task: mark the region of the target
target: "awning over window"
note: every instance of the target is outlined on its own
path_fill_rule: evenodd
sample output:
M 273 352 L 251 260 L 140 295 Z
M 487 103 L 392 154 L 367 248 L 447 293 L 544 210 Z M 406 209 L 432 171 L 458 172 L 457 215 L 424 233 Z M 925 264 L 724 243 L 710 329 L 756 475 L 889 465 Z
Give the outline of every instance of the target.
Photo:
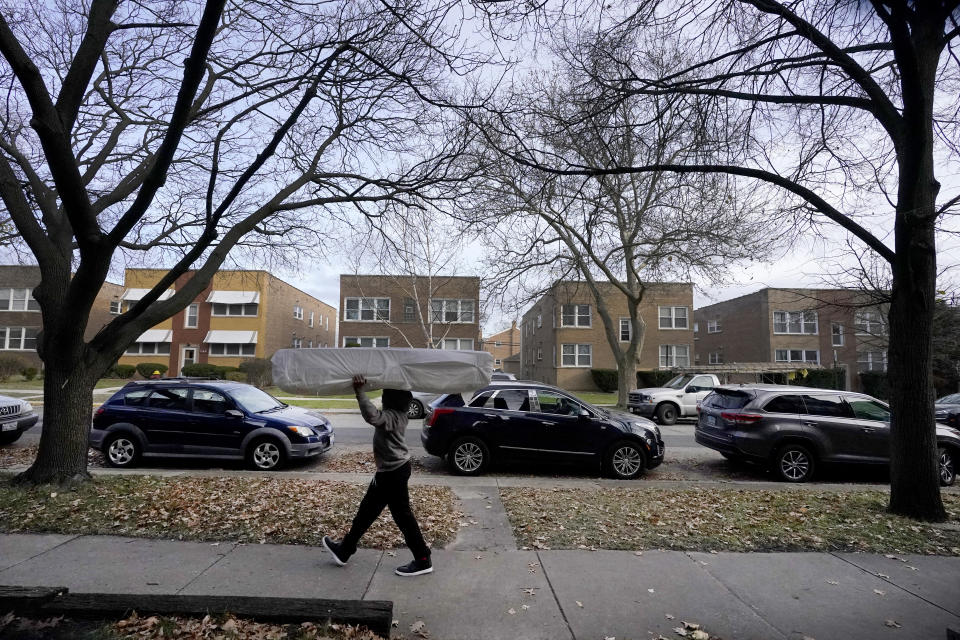
M 151 329 L 140 335 L 136 342 L 141 343 L 167 343 L 172 342 L 172 330 L 156 329 Z
M 206 301 L 210 303 L 233 304 L 254 304 L 259 303 L 260 295 L 259 291 L 241 291 L 219 290 L 213 290 L 208 296 Z
M 151 290 L 144 288 L 128 288 L 124 292 L 121 299 L 127 301 L 139 301 Z M 159 296 L 158 300 L 162 301 L 168 299 L 174 295 L 175 291 L 169 289 Z
M 256 344 L 258 337 L 258 331 L 220 330 L 210 330 L 204 339 L 204 343 L 215 344 Z

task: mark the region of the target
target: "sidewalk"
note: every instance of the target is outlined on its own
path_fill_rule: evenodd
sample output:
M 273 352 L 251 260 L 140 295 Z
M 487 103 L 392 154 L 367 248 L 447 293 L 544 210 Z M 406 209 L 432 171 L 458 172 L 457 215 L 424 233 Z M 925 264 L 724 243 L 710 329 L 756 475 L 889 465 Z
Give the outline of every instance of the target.
M 393 601 L 397 632 L 413 638 L 409 626 L 421 620 L 433 640 L 486 639 L 577 639 L 681 637 L 672 630 L 684 621 L 700 623 L 710 633 L 726 639 L 943 639 L 946 627 L 960 628 L 960 558 L 814 553 L 710 553 L 599 551 L 434 551 L 434 574 L 416 578 L 394 576 L 393 569 L 408 560 L 406 551 L 361 550 L 345 568 L 335 567 L 321 549 L 310 547 L 187 542 L 96 536 L 7 534 L 0 536 L 0 584 L 66 586 L 73 592 L 95 592 L 312 597 Z

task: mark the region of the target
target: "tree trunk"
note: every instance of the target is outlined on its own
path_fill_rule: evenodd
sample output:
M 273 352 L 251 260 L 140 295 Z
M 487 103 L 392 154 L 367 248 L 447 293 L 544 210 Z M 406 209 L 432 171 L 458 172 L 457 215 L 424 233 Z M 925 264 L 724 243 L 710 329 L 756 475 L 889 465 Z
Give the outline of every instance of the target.
M 636 380 L 636 357 L 629 352 L 624 353 L 617 353 L 618 379 L 618 393 L 617 408 L 622 409 L 626 409 L 630 389 L 635 388 Z
M 34 463 L 13 481 L 18 484 L 69 484 L 88 480 L 87 461 L 88 440 L 91 423 L 92 393 L 98 378 L 98 372 L 79 364 L 56 358 L 46 365 L 44 375 L 44 400 L 42 433 L 38 455 Z

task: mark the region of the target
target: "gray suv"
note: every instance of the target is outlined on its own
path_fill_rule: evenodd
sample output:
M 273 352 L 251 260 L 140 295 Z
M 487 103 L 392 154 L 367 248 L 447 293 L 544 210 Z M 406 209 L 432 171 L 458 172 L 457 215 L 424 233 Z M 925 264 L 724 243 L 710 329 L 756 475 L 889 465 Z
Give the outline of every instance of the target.
M 728 385 L 717 388 L 701 402 L 695 433 L 696 443 L 716 450 L 729 459 L 754 461 L 768 464 L 781 479 L 790 482 L 810 481 L 820 463 L 852 463 L 889 464 L 889 409 L 885 403 L 863 394 L 814 388 L 777 385 Z M 937 423 L 936 427 L 941 485 L 948 486 L 955 482 L 956 463 L 960 458 L 960 431 Z

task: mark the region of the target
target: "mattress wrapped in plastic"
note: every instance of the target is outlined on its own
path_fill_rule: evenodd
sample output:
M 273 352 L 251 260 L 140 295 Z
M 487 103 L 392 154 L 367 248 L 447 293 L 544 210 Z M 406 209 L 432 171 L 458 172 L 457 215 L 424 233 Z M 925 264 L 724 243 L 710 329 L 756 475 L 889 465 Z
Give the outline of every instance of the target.
M 452 393 L 476 390 L 489 384 L 493 368 L 493 357 L 489 352 L 429 349 L 353 347 L 349 348 L 298 349 L 280 349 L 272 357 L 274 384 L 289 393 L 329 395 L 353 393 L 352 378 L 356 375 L 363 375 L 367 381 L 366 389 L 394 389 L 441 393 Z

